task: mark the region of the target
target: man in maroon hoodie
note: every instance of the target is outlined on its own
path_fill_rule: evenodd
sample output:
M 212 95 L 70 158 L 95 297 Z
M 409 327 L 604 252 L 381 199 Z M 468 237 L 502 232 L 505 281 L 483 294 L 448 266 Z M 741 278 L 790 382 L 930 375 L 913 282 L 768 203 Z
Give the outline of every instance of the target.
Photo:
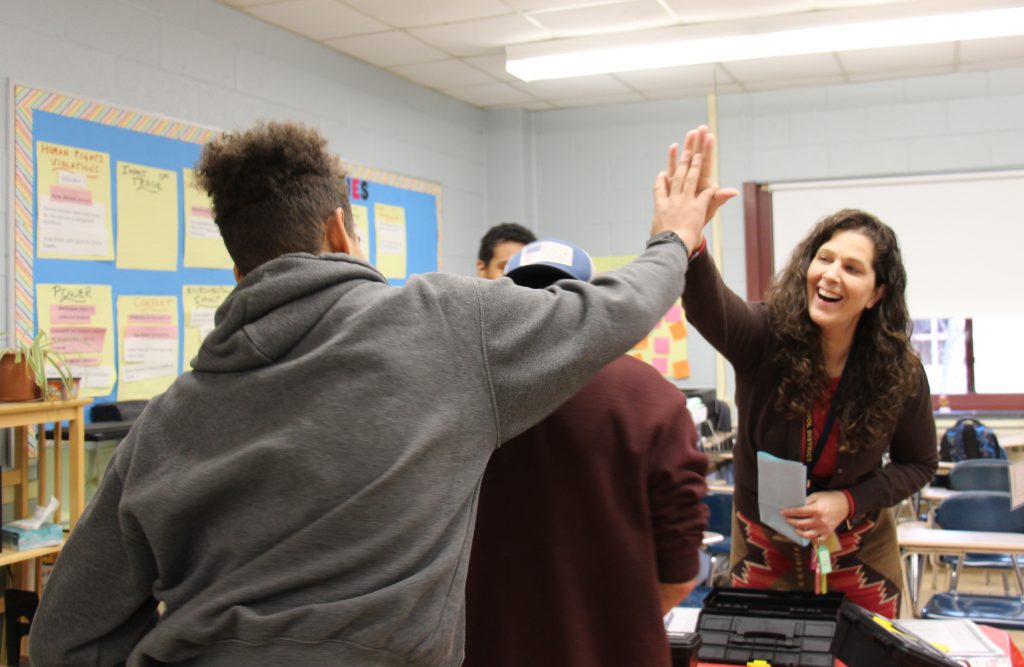
M 671 660 L 661 617 L 693 589 L 706 513 L 703 503 L 707 458 L 696 450 L 697 435 L 681 391 L 640 360 L 624 356 L 610 363 L 594 380 L 542 422 L 500 447 L 490 460 L 483 481 L 467 584 L 467 634 L 465 667 L 623 666 L 668 667 Z M 591 258 L 579 248 L 559 241 L 543 240 L 528 245 L 507 263 L 506 275 L 521 285 L 540 288 L 564 278 L 589 280 L 593 273 Z

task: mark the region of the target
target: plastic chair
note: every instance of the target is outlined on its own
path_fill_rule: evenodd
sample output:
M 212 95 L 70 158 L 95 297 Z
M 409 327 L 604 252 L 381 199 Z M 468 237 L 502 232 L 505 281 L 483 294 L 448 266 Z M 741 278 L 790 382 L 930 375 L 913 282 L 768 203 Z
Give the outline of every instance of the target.
M 972 530 L 996 532 L 1024 532 L 1024 509 L 1010 512 L 1009 491 L 993 490 L 989 491 L 966 491 L 943 501 L 936 511 L 936 522 L 944 528 L 958 530 Z M 1009 594 L 1008 571 L 1014 569 L 1019 590 L 1024 594 L 1024 588 L 1020 568 L 1020 557 L 1016 563 L 1010 555 L 968 553 L 962 567 L 1000 570 L 1005 594 Z M 982 466 L 970 465 L 965 468 L 966 473 L 961 478 L 962 482 L 996 483 L 1000 478 L 999 466 Z M 956 592 L 961 566 L 957 556 L 944 556 L 941 560 L 952 568 L 950 592 Z M 972 460 L 958 463 L 954 470 L 964 464 L 990 463 L 997 464 L 1006 462 Z M 1004 467 L 1001 473 L 1008 484 L 1008 470 Z
M 949 489 L 959 491 L 1009 491 L 1009 461 L 1002 459 L 968 459 L 956 463 L 949 474 Z M 1002 570 L 1004 593 L 1009 594 L 1008 578 L 1006 572 L 1013 566 L 1009 556 L 975 554 L 967 556 L 964 567 Z M 954 556 L 942 557 L 942 562 L 955 568 L 958 558 Z
M 970 459 L 956 463 L 950 473 L 950 489 L 964 491 L 1010 491 L 1009 484 L 1009 461 L 1001 459 Z
M 961 568 L 971 562 L 982 562 L 990 557 L 969 553 L 963 562 L 957 562 L 952 574 L 948 592 L 935 594 L 928 602 L 922 612 L 923 618 L 966 618 L 1003 628 L 1024 629 L 1024 601 L 1018 596 L 963 595 L 956 592 Z M 953 530 L 999 532 L 1024 532 L 1024 508 L 1012 511 L 1009 492 L 993 491 L 966 491 L 942 502 L 936 513 L 936 522 L 944 528 Z M 1004 568 L 1012 568 L 1017 578 L 1018 586 L 1024 595 L 1020 564 L 1010 556 L 1006 556 Z

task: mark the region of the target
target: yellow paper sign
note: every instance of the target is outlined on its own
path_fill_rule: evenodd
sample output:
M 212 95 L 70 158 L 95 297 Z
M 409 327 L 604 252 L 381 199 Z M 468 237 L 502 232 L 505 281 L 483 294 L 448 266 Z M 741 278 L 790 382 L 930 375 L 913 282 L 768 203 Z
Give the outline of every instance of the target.
M 191 362 L 197 355 L 202 342 L 214 327 L 214 313 L 232 291 L 233 287 L 218 285 L 183 285 L 183 302 L 184 358 L 186 370 L 191 366 Z
M 213 217 L 212 203 L 209 197 L 196 183 L 194 171 L 190 169 L 183 169 L 184 198 L 184 266 L 189 267 L 225 269 L 231 269 L 234 264 L 226 248 L 222 237 Z
M 120 379 L 118 385 L 117 400 L 148 399 L 166 390 L 178 375 L 179 367 L 178 355 L 179 345 L 178 311 L 177 296 L 119 296 L 117 302 Z
M 45 258 L 88 260 L 110 260 L 114 258 L 110 209 L 110 174 L 109 155 L 104 152 L 92 151 L 39 141 L 36 148 L 36 161 L 38 173 L 37 247 L 38 257 Z
M 59 352 L 69 364 L 73 376 L 80 378 L 79 395 L 85 397 L 105 396 L 111 392 L 117 378 L 114 351 L 112 288 L 108 285 L 61 284 L 36 284 L 36 302 L 40 329 L 48 333 L 54 351 Z
M 369 223 L 368 210 L 366 206 L 353 204 L 351 206 L 353 217 L 353 222 L 360 245 L 369 262 L 369 254 L 370 246 Z
M 674 379 L 684 379 L 690 377 L 690 369 L 688 361 L 688 348 L 684 315 L 681 305 L 681 300 L 677 300 L 648 336 L 639 342 L 628 354 L 650 364 L 667 377 Z M 593 257 L 596 272 L 601 273 L 620 268 L 635 259 L 636 255 Z
M 376 243 L 377 250 L 376 255 L 377 267 L 385 277 L 403 279 L 407 277 L 407 250 L 405 208 L 383 204 L 374 204 Z
M 621 255 L 619 256 L 614 256 L 592 257 L 594 264 L 596 273 L 603 273 L 621 268 L 636 259 L 637 255 Z
M 117 225 L 117 253 L 116 266 L 120 269 L 135 269 L 176 271 L 178 254 L 178 217 L 177 172 L 119 161 L 116 163 Z

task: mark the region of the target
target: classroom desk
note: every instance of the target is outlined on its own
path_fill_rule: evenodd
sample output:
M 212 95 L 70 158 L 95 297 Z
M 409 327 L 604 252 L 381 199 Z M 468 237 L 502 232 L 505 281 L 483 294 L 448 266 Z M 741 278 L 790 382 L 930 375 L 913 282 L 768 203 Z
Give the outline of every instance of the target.
M 995 532 L 946 530 L 930 527 L 921 521 L 897 524 L 897 536 L 905 569 L 907 590 L 910 600 L 912 613 L 916 617 L 918 613 L 917 607 L 920 591 L 922 557 L 931 554 L 965 556 L 967 552 L 976 553 L 1024 555 L 1024 534 Z

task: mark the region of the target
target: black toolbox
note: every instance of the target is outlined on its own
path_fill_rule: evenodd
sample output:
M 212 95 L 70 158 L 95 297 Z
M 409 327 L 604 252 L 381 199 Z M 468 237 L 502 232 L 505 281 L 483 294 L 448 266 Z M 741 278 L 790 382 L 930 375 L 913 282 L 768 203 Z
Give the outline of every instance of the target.
M 830 648 L 838 622 L 838 612 L 844 598 L 842 593 L 818 595 L 812 593 L 741 588 L 716 588 L 705 598 L 696 628 L 701 638 L 699 657 L 702 662 L 746 665 L 750 661 L 763 660 L 775 667 L 834 667 Z
M 675 633 L 669 632 L 668 637 L 671 655 L 671 663 L 672 667 L 698 667 L 698 653 L 701 643 L 701 636 L 695 632 L 679 633 Z
M 838 623 L 831 648 L 831 653 L 849 667 L 878 667 L 882 665 L 893 667 L 962 667 L 962 663 L 954 660 L 917 636 L 901 631 L 898 626 L 898 621 L 894 623 L 852 603 L 845 602 L 840 606 Z

